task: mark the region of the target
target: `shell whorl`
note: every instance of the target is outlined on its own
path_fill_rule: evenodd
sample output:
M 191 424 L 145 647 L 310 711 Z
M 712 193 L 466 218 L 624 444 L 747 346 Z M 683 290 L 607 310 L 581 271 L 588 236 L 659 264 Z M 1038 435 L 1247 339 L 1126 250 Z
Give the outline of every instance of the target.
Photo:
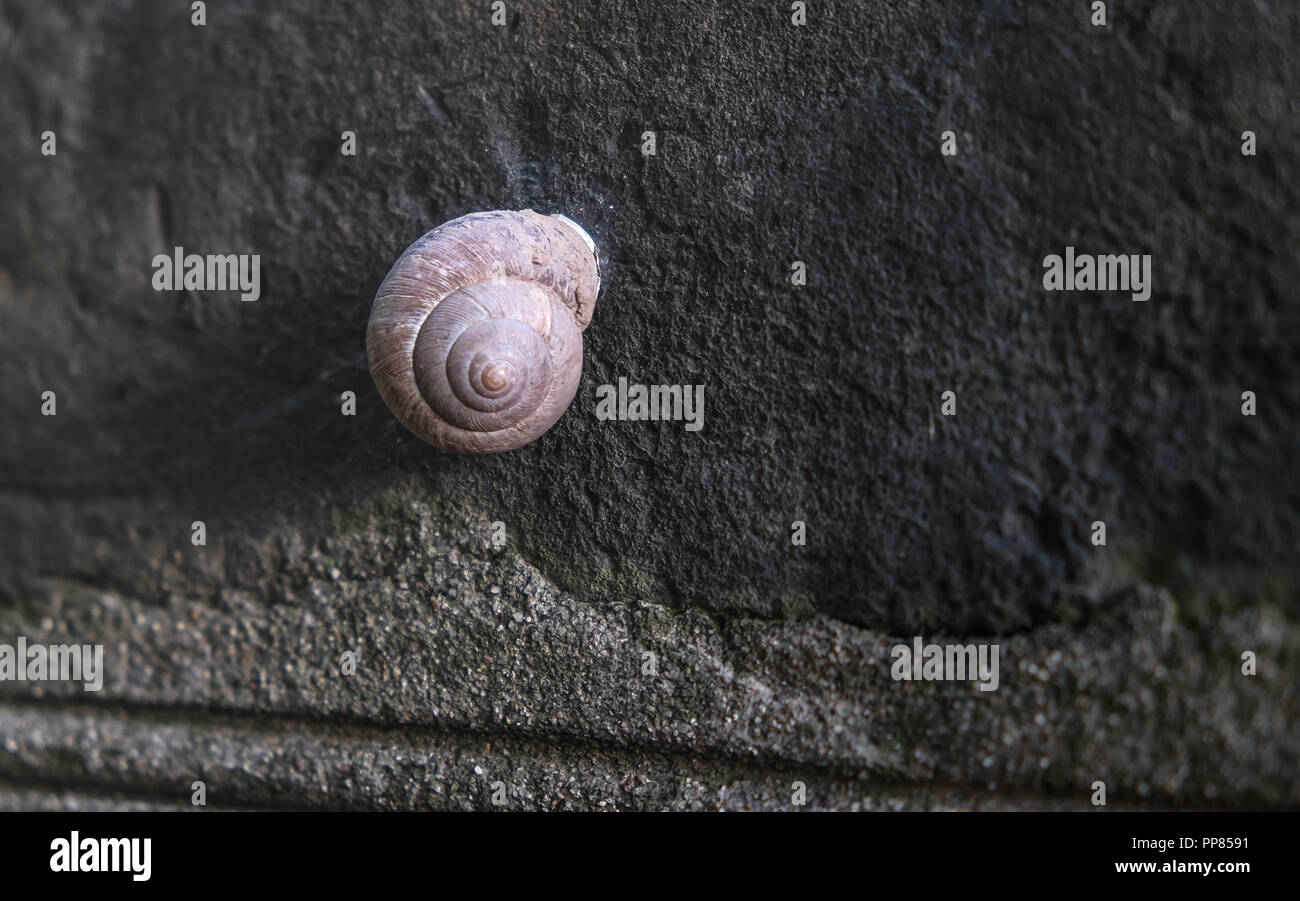
M 475 213 L 441 225 L 414 242 L 395 263 L 376 294 L 367 332 L 367 353 L 376 386 L 389 408 L 410 431 L 436 446 L 456 452 L 488 452 L 515 449 L 539 437 L 564 413 L 577 391 L 582 365 L 581 331 L 589 324 L 599 286 L 598 264 L 590 238 L 570 219 L 527 211 Z

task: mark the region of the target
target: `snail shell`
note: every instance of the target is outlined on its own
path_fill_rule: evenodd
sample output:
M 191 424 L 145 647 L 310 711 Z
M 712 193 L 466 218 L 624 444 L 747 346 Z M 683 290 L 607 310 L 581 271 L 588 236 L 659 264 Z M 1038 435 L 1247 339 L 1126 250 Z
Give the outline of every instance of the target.
M 477 453 L 512 450 L 535 440 L 560 418 L 576 394 L 582 367 L 582 332 L 590 322 L 600 284 L 594 241 L 576 224 L 563 216 L 548 216 L 526 210 L 475 213 L 447 222 L 419 238 L 398 259 L 377 291 L 367 329 L 367 354 L 372 376 L 385 403 L 404 426 L 423 440 L 448 451 Z

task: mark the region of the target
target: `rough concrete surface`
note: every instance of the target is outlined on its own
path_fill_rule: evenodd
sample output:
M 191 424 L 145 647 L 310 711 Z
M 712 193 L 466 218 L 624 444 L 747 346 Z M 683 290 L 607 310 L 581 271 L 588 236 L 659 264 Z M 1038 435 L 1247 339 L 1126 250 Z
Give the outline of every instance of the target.
M 208 3 L 206 26 L 191 26 L 189 3 L 0 1 L 0 642 L 103 643 L 109 678 L 97 694 L 66 683 L 0 682 L 0 808 L 188 808 L 192 781 L 206 781 L 210 808 L 488 809 L 498 780 L 512 809 L 771 809 L 791 806 L 791 783 L 806 783 L 810 808 L 1090 809 L 1091 783 L 1106 781 L 1111 807 L 1299 807 L 1300 539 L 1300 204 L 1300 6 L 1281 1 L 1113 2 L 1105 29 L 1088 24 L 1088 3 L 809 1 L 807 25 L 791 24 L 789 2 L 507 2 L 507 25 L 493 27 L 489 2 L 411 2 L 363 12 L 343 2 Z M 374 291 L 403 248 L 434 225 L 475 210 L 559 211 L 582 223 L 601 247 L 603 288 L 585 343 L 584 378 L 571 410 L 533 446 L 493 457 L 443 455 L 405 432 L 383 405 L 367 372 L 363 337 Z M 889 648 L 920 633 L 927 641 L 1001 644 L 1000 687 L 892 681 Z M 1153 295 L 1045 293 L 1041 261 L 1070 245 L 1091 253 L 1151 253 Z M 195 253 L 260 253 L 262 296 L 152 290 L 152 257 L 178 246 Z M 595 387 L 618 381 L 705 384 L 705 426 L 596 420 Z M 1258 416 L 1241 415 L 1241 391 L 1258 393 Z M 957 416 L 940 415 L 942 391 L 957 392 Z M 790 545 L 794 520 L 807 522 L 808 546 Z M 1242 156 L 1242 131 L 1258 134 L 1259 155 Z M 807 263 L 808 285 L 789 283 L 792 261 Z M 940 133 L 952 129 L 960 152 L 940 155 Z M 1092 521 L 1107 522 L 1107 547 L 1091 544 Z M 358 155 L 340 154 L 342 131 L 356 132 Z M 357 392 L 357 416 L 339 414 L 345 390 Z M 43 131 L 57 133 L 57 156 L 40 154 Z M 57 416 L 40 415 L 45 390 L 57 393 Z M 207 546 L 191 545 L 192 521 L 206 523 Z M 491 522 L 506 523 L 507 546 L 492 546 Z M 346 651 L 360 654 L 355 676 L 339 672 Z

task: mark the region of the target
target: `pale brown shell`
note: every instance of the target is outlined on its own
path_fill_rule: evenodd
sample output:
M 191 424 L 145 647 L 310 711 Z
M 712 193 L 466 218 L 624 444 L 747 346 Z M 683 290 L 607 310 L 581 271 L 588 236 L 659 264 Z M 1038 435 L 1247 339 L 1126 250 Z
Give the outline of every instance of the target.
M 413 243 L 395 263 L 376 294 L 367 331 L 367 354 L 374 382 L 388 407 L 411 432 L 433 445 L 455 452 L 492 452 L 516 449 L 536 439 L 560 418 L 576 394 L 582 367 L 582 331 L 589 324 L 599 288 L 598 264 L 592 240 L 570 219 L 523 210 L 476 213 L 442 224 Z

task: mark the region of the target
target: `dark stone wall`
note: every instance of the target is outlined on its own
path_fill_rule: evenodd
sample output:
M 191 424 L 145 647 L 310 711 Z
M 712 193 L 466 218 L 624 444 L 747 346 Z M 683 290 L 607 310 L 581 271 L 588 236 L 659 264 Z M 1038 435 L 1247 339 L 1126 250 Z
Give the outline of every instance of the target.
M 1108 27 L 1089 25 L 1087 4 L 810 2 L 806 26 L 792 26 L 788 2 L 511 2 L 502 28 L 486 2 L 388 4 L 212 2 L 197 29 L 185 3 L 0 2 L 0 324 L 0 639 L 104 641 L 114 677 L 102 694 L 0 683 L 0 801 L 11 805 L 186 804 L 198 748 L 209 748 L 213 802 L 231 806 L 476 807 L 499 771 L 519 806 L 781 806 L 799 777 L 823 806 L 1084 806 L 1091 781 L 1107 779 L 1122 804 L 1292 806 L 1300 802 L 1296 727 L 1300 368 L 1296 254 L 1300 12 L 1288 3 L 1112 2 Z M 574 406 L 538 443 L 504 456 L 443 455 L 407 433 L 383 406 L 367 372 L 363 338 L 373 292 L 403 248 L 432 226 L 470 211 L 525 208 L 561 212 L 583 224 L 601 247 L 604 280 Z M 892 682 L 888 647 L 916 635 L 1004 642 L 1001 688 Z M 1045 293 L 1041 261 L 1069 244 L 1083 252 L 1152 254 L 1153 295 Z M 152 290 L 150 260 L 180 244 L 189 252 L 261 254 L 262 296 Z M 595 387 L 619 380 L 705 384 L 706 424 L 597 422 Z M 358 676 L 338 676 L 339 654 L 363 650 Z M 1260 654 L 1260 676 L 1239 674 L 1241 651 Z M 641 677 L 642 652 L 659 654 L 661 677 Z M 507 548 L 487 542 L 490 522 L 507 523 Z M 808 546 L 790 546 L 791 521 L 807 522 Z M 358 393 L 358 416 L 339 415 L 342 391 Z M 1241 391 L 1258 393 L 1259 415 L 1241 416 Z M 39 415 L 43 390 L 57 392 L 58 416 Z M 358 156 L 340 155 L 341 131 L 356 131 Z M 191 521 L 206 522 L 208 546 L 190 545 Z M 1092 521 L 1107 522 L 1107 547 L 1090 544 Z M 957 392 L 957 416 L 940 415 L 942 391 Z M 807 263 L 808 285 L 790 284 L 791 261 Z M 1258 156 L 1241 155 L 1242 131 L 1258 134 Z M 57 132 L 57 156 L 39 153 L 44 130 Z M 384 758 L 397 728 L 410 754 Z M 957 133 L 957 156 L 938 152 L 946 129 Z M 657 155 L 639 152 L 644 130 L 656 131 Z

